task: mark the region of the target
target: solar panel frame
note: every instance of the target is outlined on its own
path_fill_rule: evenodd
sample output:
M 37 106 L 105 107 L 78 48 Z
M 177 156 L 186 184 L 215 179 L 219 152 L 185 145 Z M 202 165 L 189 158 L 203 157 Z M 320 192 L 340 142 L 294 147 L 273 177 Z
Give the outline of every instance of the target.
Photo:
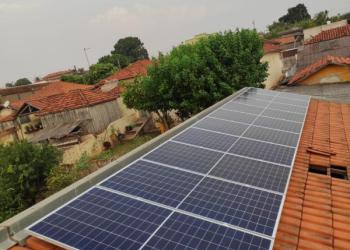
M 281 214 L 285 198 L 285 191 L 283 196 L 281 204 L 279 209 L 279 213 L 276 222 L 277 220 L 276 225 L 278 224 Z M 276 235 L 277 227 L 275 227 L 271 238 L 270 239 L 272 242 L 270 249 L 272 248 L 274 239 Z M 245 91 L 251 92 L 249 91 L 256 92 L 260 92 L 263 90 L 251 88 Z M 268 91 L 265 95 L 277 96 L 276 92 L 272 93 L 275 91 Z M 137 161 L 135 159 L 135 161 L 129 164 L 122 169 L 116 172 L 115 174 L 119 173 L 125 169 L 130 165 L 135 162 Z M 93 188 L 95 187 L 93 186 L 93 187 L 87 190 L 81 194 L 77 196 L 74 200 L 86 193 Z M 212 113 L 216 111 L 214 110 L 200 119 L 200 121 L 210 116 L 211 112 Z M 41 220 L 38 220 L 38 221 L 27 227 L 26 230 L 30 232 L 29 227 L 37 223 L 40 223 Z M 165 142 L 151 150 L 149 153 L 152 152 L 161 146 L 167 142 Z M 289 176 L 286 186 L 286 190 L 287 188 L 290 180 L 291 172 L 291 170 Z M 46 239 L 49 241 L 53 241 L 59 245 L 61 244 L 52 239 Z M 233 100 L 239 97 L 242 93 L 242 92 L 238 95 L 233 97 Z M 48 215 L 43 218 L 45 218 L 51 214 L 52 214 L 59 209 L 59 208 L 54 211 L 48 214 Z M 293 165 L 296 156 L 296 152 L 295 152 L 292 165 Z M 303 121 L 305 121 L 306 113 L 308 112 L 305 112 Z M 299 144 L 300 139 L 301 135 L 300 131 L 298 143 Z M 43 238 L 46 238 L 41 235 L 36 235 Z M 264 116 L 260 114 L 259 116 L 263 117 Z M 64 203 L 61 207 L 65 206 L 65 204 Z M 306 106 L 308 107 L 309 101 Z M 98 185 L 94 185 L 97 186 L 100 184 L 96 184 Z M 218 110 L 219 108 L 215 109 Z M 278 118 L 275 119 L 279 120 Z M 194 124 L 191 125 L 194 126 Z M 303 125 L 304 127 L 304 122 Z M 66 247 L 68 246 L 63 246 Z

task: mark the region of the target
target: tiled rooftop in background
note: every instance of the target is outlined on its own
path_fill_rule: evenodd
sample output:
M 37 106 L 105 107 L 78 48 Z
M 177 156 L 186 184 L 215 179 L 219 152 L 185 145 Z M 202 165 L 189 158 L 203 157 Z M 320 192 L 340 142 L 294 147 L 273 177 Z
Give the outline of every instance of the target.
M 350 161 L 350 105 L 316 100 L 313 99 L 310 104 L 292 174 L 275 242 L 274 249 L 281 249 L 285 250 L 292 249 L 349 249 L 350 243 L 350 181 L 310 172 L 308 170 L 310 164 L 328 168 L 332 165 L 349 167 Z M 10 250 L 58 250 L 61 249 L 38 239 L 31 237 L 27 241 L 26 248 L 15 247 Z M 350 168 L 346 171 L 350 176 Z
M 350 36 L 350 24 L 345 26 L 323 31 L 312 38 L 306 41 L 305 42 L 304 44 L 306 45 L 320 42 L 330 40 L 337 39 L 346 36 Z

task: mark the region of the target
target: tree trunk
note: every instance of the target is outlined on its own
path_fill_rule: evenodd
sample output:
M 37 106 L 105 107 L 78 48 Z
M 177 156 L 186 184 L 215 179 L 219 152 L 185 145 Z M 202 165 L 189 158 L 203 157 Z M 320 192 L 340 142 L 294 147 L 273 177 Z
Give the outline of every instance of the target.
M 166 119 L 162 114 L 162 112 L 159 112 L 157 109 L 156 113 L 160 119 L 163 124 L 165 128 L 165 130 L 169 130 L 169 125 Z

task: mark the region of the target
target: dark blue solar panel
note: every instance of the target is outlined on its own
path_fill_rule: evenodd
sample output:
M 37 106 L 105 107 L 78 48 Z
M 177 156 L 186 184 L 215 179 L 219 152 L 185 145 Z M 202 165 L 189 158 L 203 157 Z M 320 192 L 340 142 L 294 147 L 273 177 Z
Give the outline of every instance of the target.
M 226 151 L 229 149 L 238 138 L 239 137 L 225 135 L 213 132 L 201 130 L 196 128 L 191 128 L 172 139 L 175 141 L 177 141 L 195 145 L 204 147 L 217 150 Z
M 303 107 L 287 105 L 287 104 L 276 103 L 272 102 L 269 106 L 269 109 L 276 109 L 284 111 L 300 113 L 300 114 L 304 114 L 306 112 L 307 106 Z
M 232 110 L 238 111 L 246 113 L 250 113 L 251 114 L 257 115 L 262 112 L 264 108 L 259 107 L 255 106 L 251 106 L 247 105 L 237 102 L 229 102 L 222 106 L 222 108 Z
M 238 123 L 234 122 L 226 121 L 208 117 L 207 117 L 195 124 L 194 127 L 196 127 L 211 130 L 238 136 L 242 134 L 246 129 L 249 125 L 247 124 Z
M 293 148 L 256 141 L 253 141 L 248 139 L 240 138 L 235 144 L 229 152 L 240 155 L 268 161 L 279 164 L 282 164 L 290 166 L 293 160 L 295 149 Z
M 296 133 L 300 133 L 302 128 L 303 123 L 299 123 L 282 120 L 279 120 L 267 117 L 259 117 L 254 123 L 254 125 L 270 128 L 282 130 Z
M 245 137 L 263 141 L 270 142 L 283 145 L 291 146 L 295 147 L 297 145 L 299 137 L 299 134 L 292 133 L 288 132 L 272 130 L 267 128 L 256 127 L 252 126 L 242 135 Z
M 30 230 L 46 237 L 78 249 L 138 249 L 151 235 L 166 218 L 170 214 L 170 210 L 165 209 L 136 200 L 121 196 L 110 192 L 95 188 L 65 206 L 46 218 L 31 227 Z
M 143 249 L 155 249 L 159 250 L 168 249 L 208 249 L 212 250 L 222 249 L 220 250 L 229 249 L 248 249 L 252 250 L 265 249 L 270 249 L 271 241 L 260 237 L 209 222 L 182 214 L 174 213 L 149 241 Z
M 254 121 L 254 120 L 256 117 L 256 115 L 249 114 L 232 111 L 220 109 L 215 111 L 209 115 L 211 117 L 223 119 L 231 121 L 240 122 L 249 124 Z
M 280 92 L 270 90 L 255 88 L 250 88 L 247 92 L 254 94 L 254 93 L 266 95 L 272 96 L 272 97 L 280 94 Z
M 283 196 L 264 191 L 209 178 L 205 178 L 201 184 L 199 184 L 186 200 L 180 205 L 180 209 L 234 225 L 257 232 L 271 236 L 273 232 L 282 199 Z
M 269 102 L 268 100 L 263 100 L 251 98 L 244 97 L 240 97 L 233 100 L 231 101 L 233 102 L 237 102 L 249 105 L 251 105 L 265 108 L 266 107 L 268 106 Z
M 302 100 L 290 99 L 283 97 L 276 97 L 273 101 L 275 102 L 279 102 L 284 104 L 300 106 L 303 107 L 307 106 L 308 100 Z
M 301 94 L 297 94 L 285 92 L 278 92 L 279 95 L 277 96 L 284 98 L 282 97 L 287 98 L 294 99 L 298 100 L 309 101 L 310 96 Z
M 259 161 L 236 156 L 230 155 L 225 155 L 215 167 L 209 174 L 212 176 L 216 176 L 225 179 L 250 185 L 283 193 L 289 176 L 290 168 L 274 164 Z
M 168 142 L 163 145 L 147 155 L 143 158 L 157 162 L 174 166 L 194 171 L 201 173 L 207 173 L 214 165 L 223 154 L 209 150 L 185 145 L 174 142 Z
M 140 160 L 130 166 L 116 175 L 108 179 L 99 185 L 119 191 L 141 197 L 156 202 L 174 207 L 176 207 L 202 178 L 202 176 L 182 171 L 161 166 L 156 164 L 143 161 Z
M 251 98 L 261 100 L 269 102 L 274 97 L 272 97 L 269 95 L 267 95 L 260 93 L 247 92 L 240 95 L 243 97 Z
M 302 123 L 304 119 L 304 115 L 303 114 L 286 112 L 283 111 L 266 109 L 262 114 L 264 116 L 265 116 L 273 118 L 282 119 L 291 121 L 298 122 Z

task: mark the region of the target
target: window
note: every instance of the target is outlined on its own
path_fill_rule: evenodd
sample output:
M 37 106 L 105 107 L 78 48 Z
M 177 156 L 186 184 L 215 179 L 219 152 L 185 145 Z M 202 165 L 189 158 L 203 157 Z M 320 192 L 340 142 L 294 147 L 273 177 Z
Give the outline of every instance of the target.
M 331 167 L 330 171 L 331 177 L 336 178 L 343 179 L 347 180 L 348 179 L 347 172 L 347 168 L 343 166 L 331 166 Z
M 327 169 L 326 167 L 311 165 L 309 167 L 309 172 L 320 174 L 325 175 L 327 175 Z

